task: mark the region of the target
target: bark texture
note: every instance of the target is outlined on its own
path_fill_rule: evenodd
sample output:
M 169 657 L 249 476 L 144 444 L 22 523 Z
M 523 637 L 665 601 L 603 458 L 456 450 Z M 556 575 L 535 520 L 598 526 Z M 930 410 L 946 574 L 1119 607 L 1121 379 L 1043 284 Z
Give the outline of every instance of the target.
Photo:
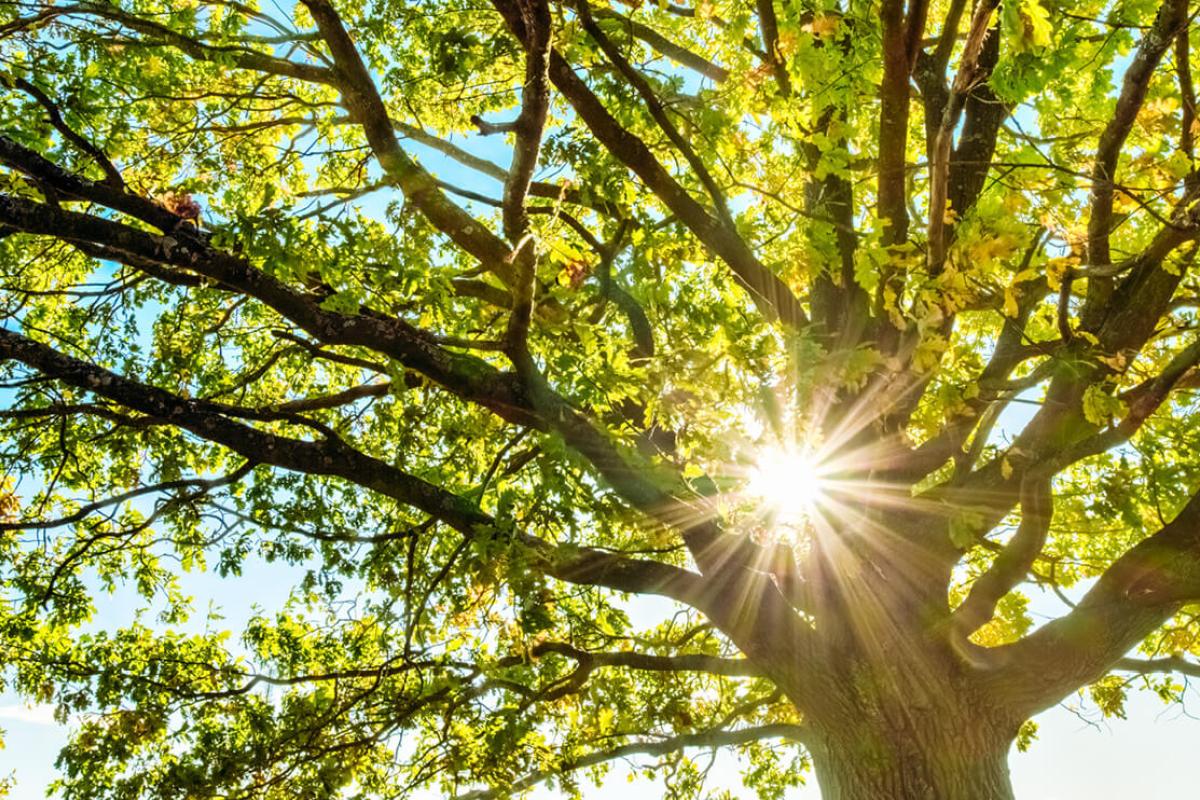
M 864 800 L 868 798 L 886 798 L 893 800 L 1009 800 L 1014 797 L 1006 761 L 1006 748 L 991 746 L 978 751 L 970 737 L 951 743 L 953 750 L 934 752 L 906 738 L 901 731 L 894 739 L 871 736 L 851 747 L 844 743 L 812 751 L 823 800 Z M 971 726 L 967 724 L 960 727 L 966 732 Z
M 919 669 L 908 675 L 917 691 L 907 698 L 888 693 L 881 697 L 871 680 L 852 672 L 847 686 L 829 696 L 821 718 L 812 720 L 813 733 L 808 744 L 824 800 L 864 800 L 872 797 L 893 800 L 1011 800 L 1013 794 L 1006 759 L 1015 730 L 998 723 L 993 715 L 965 694 Z

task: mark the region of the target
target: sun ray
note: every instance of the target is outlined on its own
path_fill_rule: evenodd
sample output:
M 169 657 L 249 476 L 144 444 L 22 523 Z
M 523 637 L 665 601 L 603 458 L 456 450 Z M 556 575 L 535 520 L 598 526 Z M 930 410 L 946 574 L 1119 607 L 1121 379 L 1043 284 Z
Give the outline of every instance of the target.
M 779 447 L 766 449 L 760 453 L 750 472 L 744 493 L 760 502 L 763 509 L 782 524 L 797 525 L 815 513 L 824 498 L 828 470 L 814 450 L 808 448 L 796 449 Z

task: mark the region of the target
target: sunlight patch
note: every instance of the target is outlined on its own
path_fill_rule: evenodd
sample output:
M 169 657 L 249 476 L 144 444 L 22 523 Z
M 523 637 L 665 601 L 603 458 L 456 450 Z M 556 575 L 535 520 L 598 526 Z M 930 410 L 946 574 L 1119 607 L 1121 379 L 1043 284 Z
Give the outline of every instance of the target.
M 760 501 L 765 509 L 780 523 L 799 526 L 812 517 L 825 499 L 828 480 L 826 468 L 814 450 L 773 447 L 765 450 L 759 455 L 750 471 L 744 494 Z

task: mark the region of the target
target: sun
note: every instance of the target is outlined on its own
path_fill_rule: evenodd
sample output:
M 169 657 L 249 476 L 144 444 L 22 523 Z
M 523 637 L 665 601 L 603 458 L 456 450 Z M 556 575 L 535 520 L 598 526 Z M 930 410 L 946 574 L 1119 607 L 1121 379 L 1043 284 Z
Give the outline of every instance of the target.
M 825 499 L 828 486 L 828 471 L 817 454 L 810 449 L 770 448 L 760 453 L 749 473 L 749 477 L 744 491 L 747 496 L 755 499 L 781 523 L 799 524 L 813 516 Z

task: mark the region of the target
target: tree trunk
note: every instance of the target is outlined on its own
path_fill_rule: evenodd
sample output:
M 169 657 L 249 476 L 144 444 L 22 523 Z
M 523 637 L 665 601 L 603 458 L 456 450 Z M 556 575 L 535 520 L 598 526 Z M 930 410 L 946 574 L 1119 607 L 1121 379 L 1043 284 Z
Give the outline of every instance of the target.
M 996 733 L 990 724 L 964 713 L 942 713 L 935 719 L 928 716 L 929 710 L 912 709 L 902 724 L 889 724 L 873 714 L 850 718 L 828 731 L 817 730 L 809 747 L 824 800 L 1006 800 L 1012 800 L 1013 796 L 1007 763 L 1010 738 Z
M 748 642 L 743 651 L 774 669 L 771 677 L 797 705 L 807 732 L 804 742 L 811 755 L 824 800 L 1013 800 L 1007 757 L 1021 720 L 979 684 L 979 671 L 967 658 L 967 650 L 952 643 L 952 628 L 944 587 L 949 584 L 951 560 L 929 552 L 923 562 L 906 553 L 888 551 L 889 540 L 863 542 L 855 532 L 816 538 L 806 579 L 811 589 L 805 599 L 817 623 L 812 650 L 794 658 Z M 889 576 L 889 559 L 911 565 L 907 573 Z M 897 530 L 907 519 L 881 519 L 880 530 Z
M 1012 800 L 1013 793 L 1006 760 L 1020 722 L 1013 715 L 995 705 L 992 698 L 978 687 L 951 650 L 938 648 L 919 650 L 899 639 L 888 640 L 888 625 L 872 627 L 873 636 L 857 637 L 855 648 L 829 652 L 826 669 L 808 670 L 817 680 L 800 707 L 810 733 L 806 741 L 825 800 Z

